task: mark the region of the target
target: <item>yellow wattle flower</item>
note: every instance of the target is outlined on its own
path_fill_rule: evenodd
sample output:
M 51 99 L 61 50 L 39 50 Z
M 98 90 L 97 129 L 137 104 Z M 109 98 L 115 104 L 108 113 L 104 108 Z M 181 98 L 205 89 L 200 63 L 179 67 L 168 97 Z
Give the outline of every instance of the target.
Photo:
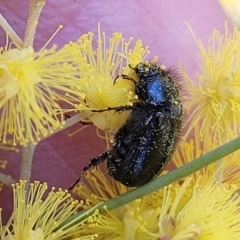
M 161 202 L 161 199 L 157 197 L 157 193 L 153 193 L 116 209 L 109 211 L 105 214 L 99 214 L 95 220 L 85 228 L 85 234 L 98 234 L 98 240 L 108 239 L 117 240 L 141 239 L 151 240 L 152 236 L 147 231 L 158 233 L 158 218 L 160 211 L 159 206 Z M 130 189 L 111 178 L 107 178 L 105 174 L 99 169 L 92 169 L 86 172 L 85 177 L 86 185 L 78 185 L 74 188 L 74 192 L 82 198 L 86 203 L 90 207 L 129 191 Z
M 0 118 L 0 138 L 1 142 L 5 143 L 25 145 L 30 142 L 35 143 L 55 130 L 64 126 L 65 120 L 64 112 L 59 103 L 60 101 L 72 105 L 70 101 L 70 95 L 74 95 L 75 91 L 69 88 L 77 83 L 75 67 L 67 62 L 72 61 L 71 57 L 65 47 L 57 51 L 55 46 L 50 49 L 46 49 L 36 53 L 31 47 L 23 49 L 17 47 L 13 48 L 13 43 L 7 43 L 6 47 L 1 48 L 0 57 L 0 109 L 1 113 Z M 68 93 L 68 99 L 66 96 Z
M 134 72 L 129 66 L 135 67 L 136 65 L 144 60 L 149 52 L 148 46 L 143 46 L 141 40 L 137 40 L 133 45 L 133 38 L 130 38 L 129 41 L 125 41 L 120 32 L 113 33 L 112 37 L 108 40 L 104 32 L 101 32 L 99 27 L 97 41 L 94 40 L 94 34 L 90 32 L 81 36 L 79 40 L 75 43 L 70 43 L 69 49 L 73 56 L 74 61 L 76 62 L 80 77 L 79 96 L 76 107 L 77 110 L 84 111 L 83 120 L 87 122 L 92 122 L 99 129 L 105 131 L 105 137 L 109 138 L 113 134 L 115 134 L 125 121 L 130 111 L 117 112 L 109 111 L 98 113 L 90 110 L 99 110 L 123 106 L 132 105 L 137 98 L 134 91 L 134 86 L 133 82 L 122 78 L 121 75 L 126 74 L 135 77 Z
M 47 183 L 40 184 L 39 182 L 30 183 L 29 193 L 26 193 L 25 186 L 26 188 L 26 181 L 21 181 L 18 183 L 13 185 L 13 200 L 14 198 L 13 212 L 5 226 L 2 226 L 2 221 L 0 215 L 0 238 L 3 240 L 41 240 L 74 239 L 72 234 L 73 230 L 83 237 L 76 238 L 78 239 L 93 240 L 94 235 L 83 236 L 81 233 L 83 230 L 83 223 L 88 220 L 81 221 L 73 226 L 63 226 L 62 223 L 74 213 L 79 207 L 83 207 L 83 203 L 73 199 L 69 193 L 60 189 L 56 192 L 54 188 L 47 194 Z
M 192 175 L 196 182 L 197 180 L 203 185 L 207 184 L 211 178 L 215 176 L 216 171 L 222 172 L 222 183 L 232 184 L 240 186 L 240 170 L 239 153 L 234 154 L 236 155 L 232 154 L 224 158 L 221 166 L 217 170 L 215 163 L 211 164 L 192 174 Z M 184 165 L 201 156 L 203 153 L 202 149 L 204 148 L 205 144 L 209 144 L 206 140 L 202 142 L 200 140 L 200 136 L 198 126 L 197 124 L 194 129 L 191 133 L 193 133 L 189 139 L 185 141 L 181 141 L 178 145 L 173 156 L 172 161 L 176 168 L 180 167 Z
M 140 240 L 156 239 L 187 240 L 239 239 L 240 235 L 239 225 L 240 221 L 240 213 L 239 209 L 240 199 L 236 194 L 237 186 L 218 185 L 211 176 L 206 184 L 201 184 L 201 175 L 197 181 L 193 178 L 188 178 L 179 183 L 175 183 L 165 188 L 143 197 L 121 207 L 107 212 L 104 215 L 98 214 L 89 225 L 84 228 L 85 235 L 98 233 L 98 239 L 127 240 L 131 239 Z M 89 206 L 93 206 L 101 202 L 117 196 L 124 193 L 130 189 L 112 179 L 108 179 L 100 170 L 92 169 L 85 174 L 86 185 L 78 185 L 75 191 Z
M 197 182 L 193 183 L 193 179 L 189 178 L 184 181 L 184 182 L 176 191 L 176 198 L 171 198 L 171 192 L 175 190 L 170 186 L 165 188 L 164 193 L 164 197 L 159 218 L 159 239 L 184 240 L 208 240 L 231 239 L 240 239 L 240 231 L 239 227 L 240 221 L 240 213 L 239 209 L 240 197 L 236 194 L 237 186 L 217 185 L 213 178 L 206 185 L 202 186 Z M 187 199 L 183 207 L 182 205 L 182 198 Z M 190 198 L 186 198 L 189 192 L 191 192 Z M 192 185 L 191 189 L 188 188 Z
M 218 0 L 224 11 L 231 21 L 238 26 L 240 26 L 240 1 L 238 0 Z
M 202 62 L 201 65 L 201 71 L 198 75 L 198 81 L 196 84 L 185 72 L 184 76 L 186 89 L 188 93 L 185 97 L 185 108 L 188 112 L 188 120 L 186 124 L 188 127 L 185 138 L 189 136 L 193 130 L 198 124 L 200 137 L 199 138 L 204 142 L 203 153 L 205 153 L 212 149 L 233 139 L 239 135 L 240 129 L 240 87 L 239 83 L 240 73 L 240 52 L 237 50 L 240 49 L 240 33 L 236 26 L 231 34 L 226 25 L 225 28 L 225 34 L 223 35 L 215 29 L 206 48 L 201 41 L 195 38 L 196 41 L 200 50 L 199 55 Z

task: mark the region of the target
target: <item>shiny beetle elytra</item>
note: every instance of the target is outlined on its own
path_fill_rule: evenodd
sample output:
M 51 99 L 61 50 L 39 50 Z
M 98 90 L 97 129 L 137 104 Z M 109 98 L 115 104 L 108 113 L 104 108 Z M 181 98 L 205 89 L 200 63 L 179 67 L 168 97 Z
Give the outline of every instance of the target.
M 140 186 L 149 181 L 162 171 L 170 159 L 175 149 L 180 134 L 182 123 L 182 117 L 183 113 L 181 99 L 178 84 L 176 83 L 174 74 L 170 71 L 163 69 L 159 64 L 151 62 L 139 63 L 136 67 L 132 68 L 136 73 L 139 79 L 138 81 L 124 75 L 121 77 L 131 80 L 135 83 L 135 90 L 138 97 L 138 102 L 132 106 L 120 107 L 106 110 L 124 111 L 122 110 L 133 109 L 126 122 L 118 131 L 115 136 L 112 148 L 98 157 L 91 159 L 91 163 L 84 168 L 81 175 L 70 189 L 72 189 L 81 179 L 85 171 L 94 166 L 106 160 L 109 174 L 116 180 L 127 186 L 132 187 Z

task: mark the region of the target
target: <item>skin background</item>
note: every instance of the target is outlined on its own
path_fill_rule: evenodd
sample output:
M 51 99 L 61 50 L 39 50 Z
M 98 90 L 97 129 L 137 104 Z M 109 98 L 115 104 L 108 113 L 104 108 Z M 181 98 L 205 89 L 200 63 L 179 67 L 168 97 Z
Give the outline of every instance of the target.
M 97 23 L 101 22 L 101 30 L 105 32 L 107 37 L 111 36 L 113 32 L 121 32 L 126 40 L 132 36 L 135 40 L 141 39 L 144 45 L 149 45 L 151 53 L 149 59 L 155 55 L 159 56 L 160 61 L 167 67 L 176 66 L 181 62 L 185 71 L 197 81 L 196 73 L 201 71 L 199 67 L 200 62 L 196 54 L 198 48 L 185 22 L 190 24 L 196 36 L 202 39 L 205 44 L 211 35 L 214 27 L 224 33 L 224 25 L 226 17 L 217 0 L 170 0 L 166 1 L 162 0 L 136 1 L 113 0 L 47 0 L 44 8 L 40 17 L 34 44 L 35 50 L 39 50 L 61 23 L 64 27 L 50 43 L 49 47 L 56 43 L 60 47 L 68 42 L 77 40 L 79 36 L 90 31 L 97 34 Z M 49 187 L 56 187 L 67 188 L 75 181 L 83 167 L 89 163 L 90 158 L 95 157 L 106 150 L 105 142 L 97 137 L 94 126 L 89 127 L 69 139 L 68 134 L 82 126 L 78 124 L 70 128 L 52 136 L 38 144 L 35 151 L 31 181 L 37 180 L 48 183 Z M 0 0 L 0 12 L 7 20 L 19 36 L 23 39 L 24 35 L 28 11 L 28 1 Z M 7 167 L 3 172 L 11 175 L 14 179 L 18 179 L 20 170 L 21 152 L 17 153 L 0 150 L 0 159 L 8 161 Z M 0 193 L 0 206 L 3 210 L 3 217 L 5 222 L 11 211 L 12 205 L 12 189 L 5 186 Z M 6 34 L 0 29 L 0 46 L 5 46 Z

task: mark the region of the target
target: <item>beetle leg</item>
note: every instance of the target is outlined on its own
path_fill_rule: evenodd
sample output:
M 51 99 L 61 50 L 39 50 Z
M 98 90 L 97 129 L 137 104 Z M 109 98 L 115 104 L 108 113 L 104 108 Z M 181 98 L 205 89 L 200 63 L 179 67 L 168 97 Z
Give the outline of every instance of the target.
M 113 107 L 108 107 L 107 109 L 95 110 L 90 110 L 93 112 L 103 112 L 113 110 L 117 112 L 123 112 L 121 111 L 131 110 L 135 108 L 136 107 L 134 103 L 132 106 L 126 105 L 128 106 Z
M 107 159 L 111 153 L 111 151 L 106 151 L 108 152 L 105 152 L 99 156 L 95 158 L 93 158 L 91 159 L 91 163 L 89 164 L 85 167 L 83 169 L 79 177 L 78 178 L 70 188 L 68 189 L 69 191 L 73 189 L 77 183 L 78 183 L 82 180 L 84 172 L 91 168 L 91 167 L 96 166 L 100 163 Z
M 121 75 L 117 75 L 114 79 L 113 81 L 113 85 L 115 85 L 117 80 L 120 76 Z
M 129 64 L 128 63 L 128 67 L 133 70 L 136 71 L 136 67 L 133 67 Z
M 135 80 L 127 75 L 122 74 L 121 77 L 124 79 L 132 81 L 136 86 L 136 80 Z
M 121 75 L 117 75 L 113 81 L 113 85 L 116 84 L 117 79 L 120 77 L 121 77 L 126 80 L 130 80 L 131 81 L 136 85 L 136 80 L 134 80 L 134 79 L 129 77 L 128 75 L 123 74 Z

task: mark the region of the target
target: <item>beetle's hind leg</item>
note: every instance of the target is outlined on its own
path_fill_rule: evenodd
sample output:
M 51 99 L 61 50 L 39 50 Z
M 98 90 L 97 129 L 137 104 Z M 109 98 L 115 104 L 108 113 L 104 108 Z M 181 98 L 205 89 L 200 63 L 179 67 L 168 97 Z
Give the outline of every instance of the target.
M 106 152 L 105 152 L 99 156 L 95 158 L 93 158 L 91 159 L 91 163 L 84 167 L 79 177 L 78 178 L 70 188 L 68 189 L 69 191 L 73 189 L 77 183 L 78 183 L 82 180 L 84 172 L 91 168 L 92 167 L 96 166 L 100 163 L 104 161 L 110 156 L 111 152 L 110 150 Z

